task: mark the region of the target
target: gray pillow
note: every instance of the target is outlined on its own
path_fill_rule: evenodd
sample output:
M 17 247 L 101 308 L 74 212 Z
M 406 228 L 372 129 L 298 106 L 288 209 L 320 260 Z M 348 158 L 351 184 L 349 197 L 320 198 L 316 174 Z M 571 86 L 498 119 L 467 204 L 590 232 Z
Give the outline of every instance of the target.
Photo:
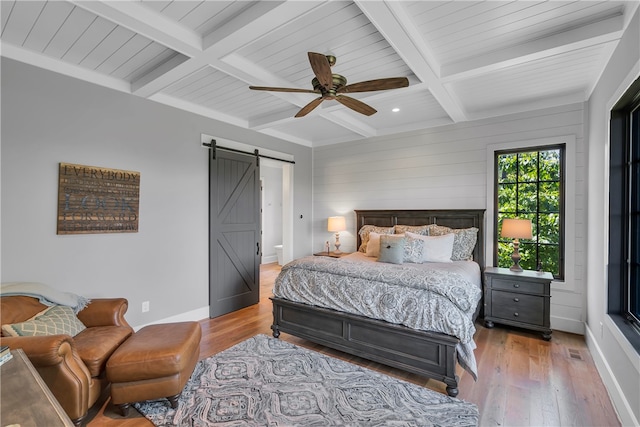
M 378 260 L 380 262 L 399 264 L 402 264 L 404 259 L 405 241 L 405 236 L 385 235 L 380 235 L 380 252 Z
M 405 233 L 405 239 L 404 262 L 415 263 L 422 263 L 424 259 L 424 241 L 420 239 L 412 237 Z

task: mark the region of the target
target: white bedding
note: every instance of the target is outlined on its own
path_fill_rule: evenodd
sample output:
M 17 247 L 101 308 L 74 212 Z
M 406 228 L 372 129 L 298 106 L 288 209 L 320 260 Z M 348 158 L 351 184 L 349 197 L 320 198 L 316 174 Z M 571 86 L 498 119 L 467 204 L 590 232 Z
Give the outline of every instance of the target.
M 481 274 L 479 265 L 473 261 L 453 261 L 448 263 L 442 263 L 428 262 L 419 264 L 406 262 L 402 265 L 405 267 L 427 270 L 434 269 L 453 273 L 457 273 L 461 275 L 470 282 L 482 290 Z M 361 252 L 355 252 L 337 259 L 342 262 L 363 262 L 378 263 L 377 258 L 367 256 Z

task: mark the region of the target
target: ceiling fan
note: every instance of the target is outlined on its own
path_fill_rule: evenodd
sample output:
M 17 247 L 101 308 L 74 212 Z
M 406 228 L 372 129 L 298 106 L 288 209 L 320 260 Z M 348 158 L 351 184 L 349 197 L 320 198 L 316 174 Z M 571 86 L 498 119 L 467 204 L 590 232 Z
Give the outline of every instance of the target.
M 303 117 L 317 107 L 323 100 L 335 100 L 359 113 L 369 116 L 377 112 L 374 108 L 354 98 L 344 95 L 346 93 L 364 92 L 386 90 L 407 87 L 409 83 L 406 77 L 385 78 L 365 81 L 347 85 L 347 80 L 344 76 L 331 73 L 331 67 L 336 63 L 336 56 L 308 52 L 309 61 L 315 76 L 312 81 L 313 90 L 309 89 L 252 86 L 248 88 L 255 90 L 282 92 L 314 93 L 320 95 L 302 108 L 294 117 Z

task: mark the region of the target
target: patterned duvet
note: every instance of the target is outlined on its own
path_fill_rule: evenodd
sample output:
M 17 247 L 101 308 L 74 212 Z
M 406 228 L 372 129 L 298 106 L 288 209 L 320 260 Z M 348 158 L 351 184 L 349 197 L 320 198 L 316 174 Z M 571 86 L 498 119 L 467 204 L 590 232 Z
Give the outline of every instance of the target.
M 434 331 L 452 335 L 461 340 L 457 350 L 459 363 L 476 379 L 477 375 L 473 337 L 475 330 L 473 317 L 481 297 L 480 270 L 477 263 L 465 261 L 447 263 L 403 264 L 399 265 L 376 262 L 360 253 L 339 259 L 315 256 L 298 259 L 284 266 L 275 282 L 274 296 L 293 301 L 377 319 L 421 330 Z

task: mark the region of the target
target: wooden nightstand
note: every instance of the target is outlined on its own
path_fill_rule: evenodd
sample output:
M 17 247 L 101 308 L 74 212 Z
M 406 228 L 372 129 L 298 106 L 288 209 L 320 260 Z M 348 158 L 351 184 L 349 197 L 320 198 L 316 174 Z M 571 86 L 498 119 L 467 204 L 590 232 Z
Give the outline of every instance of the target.
M 485 276 L 484 303 L 485 327 L 492 328 L 496 322 L 542 332 L 543 337 L 546 341 L 551 339 L 552 331 L 550 327 L 550 284 L 553 279 L 552 273 L 531 271 L 514 272 L 507 268 L 487 267 L 484 272 Z
M 314 253 L 314 256 L 324 256 L 334 258 L 340 258 L 344 256 L 348 255 L 351 253 L 342 252 L 339 254 L 337 254 L 333 252 L 327 252 L 323 251 L 323 252 Z

